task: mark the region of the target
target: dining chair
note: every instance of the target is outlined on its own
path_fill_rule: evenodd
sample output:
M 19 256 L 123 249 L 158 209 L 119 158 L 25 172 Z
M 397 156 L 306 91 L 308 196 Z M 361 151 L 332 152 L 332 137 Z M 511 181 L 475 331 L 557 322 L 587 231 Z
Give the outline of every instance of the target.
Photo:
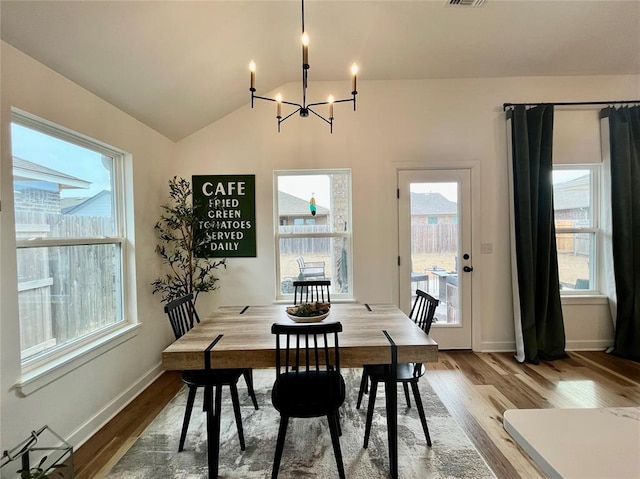
M 432 445 L 423 405 L 418 387 L 418 381 L 425 373 L 425 366 L 421 363 L 398 363 L 396 369 L 396 382 L 402 384 L 407 405 L 410 409 L 411 403 L 408 388 L 409 384 L 412 390 L 427 443 L 428 447 Z M 389 365 L 364 365 L 356 409 L 360 408 L 363 395 L 367 389 L 367 382 L 370 381 L 369 399 L 367 413 L 364 442 L 364 448 L 367 448 L 370 434 L 378 384 L 386 381 L 389 374 Z M 409 317 L 427 334 L 429 333 L 439 301 L 424 291 L 416 289 L 416 298 L 412 306 Z
M 276 337 L 276 378 L 272 390 L 272 403 L 281 416 L 271 479 L 277 478 L 283 452 L 286 433 L 290 418 L 298 418 L 327 417 L 335 457 L 340 479 L 344 479 L 345 473 L 339 439 L 341 435 L 338 412 L 345 399 L 345 382 L 340 370 L 338 333 L 342 331 L 341 322 L 297 324 L 273 324 L 271 330 Z
M 307 281 L 297 280 L 293 281 L 294 293 L 294 304 L 314 302 L 330 302 L 330 292 L 331 280 L 305 280 Z
M 178 451 L 183 450 L 191 414 L 195 400 L 197 388 L 201 387 L 205 388 L 205 394 L 212 394 L 216 387 L 216 395 L 220 395 L 222 386 L 229 386 L 230 390 L 241 449 L 245 451 L 245 446 L 237 386 L 238 379 L 244 375 L 247 382 L 248 392 L 257 411 L 258 407 L 257 401 L 253 387 L 253 382 L 249 369 L 205 369 L 201 370 L 185 370 L 182 374 L 182 380 L 189 390 Z M 194 327 L 200 320 L 193 302 L 193 294 L 189 294 L 165 304 L 164 312 L 168 315 L 176 340 Z M 221 411 L 217 410 L 214 414 L 219 415 Z M 221 403 L 217 400 L 216 407 Z

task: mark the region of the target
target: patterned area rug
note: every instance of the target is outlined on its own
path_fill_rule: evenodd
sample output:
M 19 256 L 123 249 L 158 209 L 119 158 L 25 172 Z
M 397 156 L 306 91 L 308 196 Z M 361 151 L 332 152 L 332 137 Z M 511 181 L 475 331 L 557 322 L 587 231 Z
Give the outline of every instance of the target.
M 415 406 L 407 409 L 402 388 L 398 388 L 398 449 L 399 477 L 405 479 L 431 478 L 442 479 L 464 478 L 478 479 L 495 477 L 468 438 L 445 408 L 424 377 L 419 384 L 432 440 L 432 448 L 428 448 Z M 110 479 L 198 479 L 207 477 L 206 430 L 201 391 L 197 397 L 183 453 L 177 451 L 186 400 L 185 387 L 158 416 L 106 477 Z M 270 390 L 275 376 L 274 370 L 254 370 L 254 387 L 261 410 L 254 410 L 241 378 L 239 385 L 246 449 L 240 450 L 228 388 L 223 388 L 223 400 L 219 478 L 270 478 L 280 416 L 271 404 Z M 360 410 L 355 410 L 361 370 L 346 368 L 343 372 L 347 385 L 347 398 L 341 412 L 342 435 L 340 440 L 347 478 L 377 479 L 390 477 L 383 386 L 378 391 L 372 430 L 368 449 L 363 448 L 367 395 Z M 289 426 L 279 474 L 279 478 L 330 478 L 338 476 L 326 418 L 314 419 L 291 419 Z

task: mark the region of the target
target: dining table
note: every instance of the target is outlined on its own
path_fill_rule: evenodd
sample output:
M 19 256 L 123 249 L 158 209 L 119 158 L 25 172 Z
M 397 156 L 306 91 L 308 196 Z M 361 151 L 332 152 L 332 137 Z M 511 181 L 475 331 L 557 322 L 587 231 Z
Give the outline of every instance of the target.
M 332 303 L 329 316 L 322 321 L 340 321 L 343 329 L 339 336 L 340 366 L 344 368 L 358 368 L 368 364 L 389 364 L 389 373 L 385 382 L 385 395 L 390 474 L 393 479 L 398 477 L 397 448 L 397 392 L 395 364 L 410 362 L 437 362 L 438 344 L 413 322 L 403 311 L 393 304 L 344 303 Z M 271 331 L 272 323 L 295 324 L 286 313 L 286 305 L 282 304 L 252 306 L 221 306 L 162 352 L 162 365 L 165 370 L 187 370 L 237 368 L 274 368 L 276 364 L 275 339 Z M 214 390 L 205 395 L 205 405 L 207 429 L 208 472 L 211 479 L 217 477 L 218 468 L 220 429 L 220 416 L 213 413 Z

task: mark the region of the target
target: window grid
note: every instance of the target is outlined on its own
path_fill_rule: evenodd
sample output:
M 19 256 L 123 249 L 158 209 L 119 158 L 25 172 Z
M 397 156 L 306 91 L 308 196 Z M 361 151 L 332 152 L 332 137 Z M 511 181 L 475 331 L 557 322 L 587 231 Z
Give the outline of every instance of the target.
M 598 292 L 599 265 L 598 258 L 600 231 L 599 195 L 600 165 L 590 165 L 573 164 L 571 165 L 554 165 L 554 199 L 556 240 L 558 252 L 559 271 L 562 295 L 593 294 Z M 573 199 L 573 209 L 577 210 L 579 206 L 584 210 L 588 211 L 588 219 L 570 218 L 567 196 L 558 185 L 563 182 L 556 182 L 556 175 L 564 175 L 574 173 L 574 182 L 583 184 L 573 186 L 574 190 L 582 190 L 588 188 L 587 194 L 588 204 L 580 205 L 580 200 Z M 564 219 L 559 219 L 561 208 L 565 208 L 564 213 Z M 585 222 L 585 226 L 580 226 L 581 221 Z M 588 174 L 588 182 L 583 180 Z M 571 184 L 568 180 L 563 184 Z
M 274 172 L 274 219 L 276 268 L 276 300 L 287 300 L 292 298 L 292 281 L 300 279 L 330 279 L 332 283 L 332 299 L 352 299 L 351 263 L 351 175 L 348 169 L 334 170 L 291 170 Z M 316 215 L 311 216 L 312 199 L 319 195 Z M 301 266 L 300 261 L 310 262 L 307 267 Z M 301 184 L 311 185 L 306 189 L 300 189 Z
M 16 250 L 18 265 L 19 300 L 22 360 L 23 370 L 28 371 L 44 366 L 54 358 L 73 353 L 86 345 L 127 325 L 123 322 L 124 299 L 124 250 L 126 243 L 123 208 L 123 170 L 124 154 L 98 142 L 14 108 L 12 112 L 12 141 L 14 162 L 14 200 L 16 211 Z M 62 198 L 63 185 L 57 177 L 85 185 L 68 188 L 73 191 L 81 191 L 92 183 L 81 179 L 87 167 L 95 169 L 92 160 L 104 167 L 103 176 L 108 175 L 108 185 L 98 194 L 86 190 L 82 200 L 93 200 L 102 194 L 103 214 L 92 212 L 75 215 L 64 210 Z M 85 151 L 88 156 L 68 154 L 64 157 L 65 168 L 56 169 L 50 161 L 60 152 L 48 151 L 49 144 L 61 147 Z M 46 191 L 51 203 L 43 206 L 32 200 L 25 204 L 24 191 L 38 199 L 37 191 Z M 42 141 L 33 151 L 26 148 L 25 134 Z M 23 216 L 19 220 L 18 208 Z

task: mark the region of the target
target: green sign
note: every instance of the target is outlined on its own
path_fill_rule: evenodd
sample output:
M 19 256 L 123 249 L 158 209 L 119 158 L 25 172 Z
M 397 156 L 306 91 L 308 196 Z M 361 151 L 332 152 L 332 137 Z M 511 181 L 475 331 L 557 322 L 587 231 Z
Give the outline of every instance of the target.
M 199 223 L 196 229 L 196 237 L 201 245 L 196 254 L 200 257 L 220 258 L 227 257 L 256 257 L 255 200 L 255 175 L 193 175 L 192 180 L 194 209 L 200 219 Z

